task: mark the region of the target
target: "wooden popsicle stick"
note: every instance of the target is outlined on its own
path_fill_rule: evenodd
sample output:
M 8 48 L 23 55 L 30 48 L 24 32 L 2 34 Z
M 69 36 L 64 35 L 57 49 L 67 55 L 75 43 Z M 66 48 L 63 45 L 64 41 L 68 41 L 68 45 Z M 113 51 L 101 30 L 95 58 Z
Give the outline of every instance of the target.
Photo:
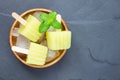
M 15 12 L 12 12 L 12 14 L 13 18 L 14 18 L 18 21 L 23 25 L 25 26 L 27 23 L 24 19 Z
M 16 52 L 18 52 L 24 54 L 28 54 L 28 49 L 21 48 L 16 46 L 12 46 L 12 48 L 11 49 Z
M 62 15 L 58 14 L 57 13 L 56 20 L 61 23 L 61 19 L 62 21 L 61 17 L 61 16 Z
M 61 23 L 62 19 L 62 18 L 60 14 L 57 14 L 56 19 L 57 21 Z M 54 29 L 57 31 L 61 31 L 61 29 Z

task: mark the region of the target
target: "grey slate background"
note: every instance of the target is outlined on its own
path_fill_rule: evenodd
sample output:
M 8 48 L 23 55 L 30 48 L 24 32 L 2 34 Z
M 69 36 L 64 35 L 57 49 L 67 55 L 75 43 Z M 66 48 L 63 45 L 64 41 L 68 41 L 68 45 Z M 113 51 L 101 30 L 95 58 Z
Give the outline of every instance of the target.
M 0 0 L 0 80 L 120 80 L 120 0 Z M 73 34 L 72 41 L 72 46 L 67 52 L 67 53 L 62 60 L 53 66 L 43 69 L 34 69 L 26 66 L 19 62 L 12 53 L 10 49 L 9 42 L 9 34 L 10 28 L 14 20 L 11 16 L 10 14 L 14 11 L 20 14 L 28 9 L 37 8 L 39 7 L 46 8 L 56 11 L 62 15 Z

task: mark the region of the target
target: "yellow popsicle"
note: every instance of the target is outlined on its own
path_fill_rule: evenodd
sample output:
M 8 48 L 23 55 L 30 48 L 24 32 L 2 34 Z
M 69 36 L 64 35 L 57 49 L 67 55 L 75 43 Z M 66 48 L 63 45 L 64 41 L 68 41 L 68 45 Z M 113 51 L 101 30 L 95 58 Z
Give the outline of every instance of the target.
M 71 31 L 57 31 L 55 32 L 46 32 L 46 36 L 48 48 L 52 50 L 56 50 L 69 49 L 71 45 Z
M 30 46 L 27 57 L 26 62 L 26 63 L 31 64 L 40 65 L 44 65 L 46 60 L 48 48 L 39 44 L 37 44 L 32 42 L 31 41 Z

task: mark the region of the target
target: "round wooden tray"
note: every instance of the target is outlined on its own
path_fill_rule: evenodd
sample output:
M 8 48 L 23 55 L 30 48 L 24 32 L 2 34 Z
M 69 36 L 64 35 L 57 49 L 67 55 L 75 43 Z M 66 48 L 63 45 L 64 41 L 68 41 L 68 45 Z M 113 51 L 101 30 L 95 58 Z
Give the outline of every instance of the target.
M 67 50 L 61 50 L 59 51 L 60 55 L 53 60 L 49 62 L 45 63 L 45 65 L 39 65 L 27 64 L 26 61 L 26 55 L 17 53 L 18 52 L 13 51 L 13 53 L 19 61 L 20 61 L 24 64 L 30 67 L 37 68 L 45 68 L 51 66 L 56 63 L 60 60 L 61 60 L 61 58 L 65 55 L 66 51 Z M 18 27 L 20 23 L 18 21 L 14 21 L 14 22 L 11 28 L 10 33 L 10 38 L 9 36 L 10 43 L 10 47 L 17 45 L 16 44 L 16 39 L 18 39 L 14 36 L 12 36 L 14 29 Z M 21 14 L 21 17 L 25 18 L 25 16 L 29 16 L 27 15 L 31 14 L 35 12 L 39 12 L 37 11 L 41 12 L 45 12 L 48 13 L 52 11 L 47 9 L 41 8 L 34 8 L 36 9 L 31 9 Z M 62 22 L 63 28 L 64 30 L 68 30 L 67 26 L 64 20 L 63 19 L 62 17 Z

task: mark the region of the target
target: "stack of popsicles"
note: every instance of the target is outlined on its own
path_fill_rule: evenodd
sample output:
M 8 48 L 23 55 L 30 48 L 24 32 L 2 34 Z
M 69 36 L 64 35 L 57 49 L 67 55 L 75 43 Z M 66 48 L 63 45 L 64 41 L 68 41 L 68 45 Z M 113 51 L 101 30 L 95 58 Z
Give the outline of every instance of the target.
M 14 12 L 13 11 L 12 15 L 15 19 L 19 21 L 22 25 L 19 30 L 18 32 L 29 40 L 30 40 L 30 42 L 29 49 L 25 49 L 17 46 L 13 46 L 12 49 L 14 51 L 22 53 L 27 54 L 26 63 L 31 64 L 40 65 L 44 65 L 45 63 L 48 52 L 48 49 L 53 50 L 58 50 L 69 49 L 71 45 L 71 31 L 62 31 L 61 16 L 55 12 L 52 12 L 48 14 L 44 13 L 43 12 L 40 16 L 40 20 L 41 18 L 42 22 L 33 16 L 31 15 L 30 14 L 26 20 L 25 20 L 19 16 L 19 15 Z M 46 33 L 47 46 L 42 45 L 37 43 L 37 41 L 42 37 L 40 36 L 44 33 Z M 48 31 L 48 29 L 51 27 L 52 27 L 56 30 L 52 31 Z

